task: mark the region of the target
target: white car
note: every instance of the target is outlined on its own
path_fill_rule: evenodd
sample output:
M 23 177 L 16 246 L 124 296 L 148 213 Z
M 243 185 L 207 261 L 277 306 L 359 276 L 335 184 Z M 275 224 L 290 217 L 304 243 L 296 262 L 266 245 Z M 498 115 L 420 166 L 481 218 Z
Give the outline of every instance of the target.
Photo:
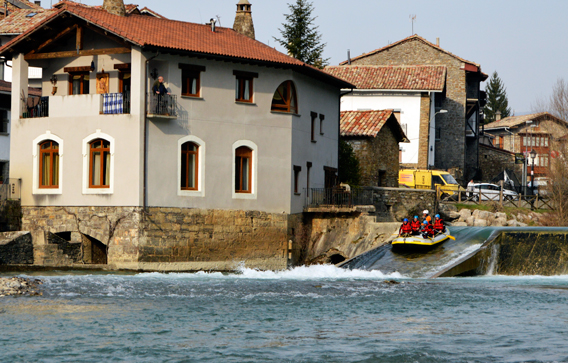
M 474 183 L 468 190 L 469 194 L 473 192 L 473 200 L 479 200 L 480 193 L 481 191 L 481 200 L 494 200 L 498 201 L 500 197 L 500 187 L 497 185 L 489 183 Z M 503 199 L 507 200 L 518 199 L 518 193 L 507 189 L 503 189 Z

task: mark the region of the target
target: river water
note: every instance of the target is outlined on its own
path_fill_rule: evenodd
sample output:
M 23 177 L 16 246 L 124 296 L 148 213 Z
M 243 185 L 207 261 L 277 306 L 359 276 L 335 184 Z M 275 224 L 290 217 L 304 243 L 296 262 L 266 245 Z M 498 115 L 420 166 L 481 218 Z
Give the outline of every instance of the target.
M 44 280 L 41 297 L 0 298 L 0 362 L 527 362 L 568 362 L 568 276 L 550 277 L 527 276 L 521 277 L 490 276 L 470 278 L 419 279 L 404 277 L 397 273 L 385 276 L 379 271 L 346 270 L 330 266 L 311 266 L 280 272 L 262 272 L 244 269 L 238 274 L 205 273 L 189 274 L 116 274 L 54 273 L 32 276 Z

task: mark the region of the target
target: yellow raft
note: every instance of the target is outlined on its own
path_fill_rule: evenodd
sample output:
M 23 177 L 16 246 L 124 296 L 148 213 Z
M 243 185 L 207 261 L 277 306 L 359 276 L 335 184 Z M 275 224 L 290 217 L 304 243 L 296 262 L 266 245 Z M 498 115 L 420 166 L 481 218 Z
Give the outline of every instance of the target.
M 395 238 L 392 242 L 393 249 L 402 250 L 409 249 L 423 249 L 435 246 L 449 239 L 456 239 L 451 236 L 449 230 L 446 228 L 444 232 L 436 235 L 431 238 L 424 238 L 420 235 L 415 235 L 407 237 L 402 237 L 402 236 Z

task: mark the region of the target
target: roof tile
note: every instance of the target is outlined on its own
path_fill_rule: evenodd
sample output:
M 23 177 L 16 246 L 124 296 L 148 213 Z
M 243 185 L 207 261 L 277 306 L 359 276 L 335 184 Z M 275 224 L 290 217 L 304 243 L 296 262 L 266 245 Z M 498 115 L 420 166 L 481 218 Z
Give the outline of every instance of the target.
M 342 136 L 363 136 L 376 137 L 382 128 L 393 113 L 393 110 L 381 110 L 377 111 L 347 111 L 341 112 L 340 131 Z
M 538 121 L 547 119 L 550 120 L 554 120 L 563 124 L 568 127 L 568 123 L 567 122 L 556 117 L 547 112 L 541 112 L 539 113 L 530 114 L 526 115 L 516 116 L 507 117 L 498 121 L 495 121 L 485 125 L 483 129 L 487 130 L 505 128 L 514 127 L 518 126 L 530 120 L 534 120 Z

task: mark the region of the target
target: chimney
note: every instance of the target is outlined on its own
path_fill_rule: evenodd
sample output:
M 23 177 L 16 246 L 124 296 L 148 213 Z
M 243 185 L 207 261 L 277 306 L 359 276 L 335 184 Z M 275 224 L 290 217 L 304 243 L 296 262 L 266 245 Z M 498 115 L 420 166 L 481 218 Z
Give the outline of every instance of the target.
M 103 5 L 103 9 L 110 13 L 111 14 L 120 16 L 124 16 L 126 15 L 126 11 L 125 6 L 123 0 L 104 0 Z
M 41 1 L 34 1 L 34 4 L 40 6 L 41 6 Z
M 500 121 L 501 119 L 501 112 L 499 111 L 498 110 L 495 114 L 495 121 Z
M 251 5 L 248 0 L 240 0 L 237 5 L 237 10 L 235 19 L 233 27 L 233 30 L 250 38 L 255 40 L 255 32 L 252 18 Z
M 439 48 L 440 44 L 440 39 L 438 36 L 436 39 L 436 44 Z

